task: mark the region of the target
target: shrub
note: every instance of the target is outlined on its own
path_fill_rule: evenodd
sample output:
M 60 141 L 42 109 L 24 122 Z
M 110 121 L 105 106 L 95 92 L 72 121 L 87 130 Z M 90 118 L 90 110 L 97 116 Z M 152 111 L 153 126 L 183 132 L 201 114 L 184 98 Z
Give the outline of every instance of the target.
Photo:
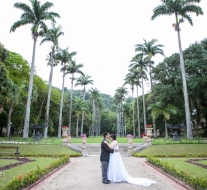
M 199 178 L 197 177 L 195 178 L 189 175 L 188 172 L 183 171 L 176 168 L 168 163 L 161 160 L 161 159 L 150 156 L 148 158 L 147 156 L 147 161 L 152 164 L 161 169 L 165 172 L 168 173 L 173 176 L 178 178 L 179 179 L 183 181 L 197 190 L 202 190 L 207 189 L 207 180 L 204 178 Z
M 32 184 L 36 181 L 42 177 L 46 175 L 55 169 L 68 162 L 69 158 L 68 154 L 63 156 L 60 156 L 60 158 L 44 168 L 37 167 L 36 169 L 28 173 L 19 176 L 14 178 L 4 189 L 5 190 L 20 190 L 26 187 L 27 187 Z

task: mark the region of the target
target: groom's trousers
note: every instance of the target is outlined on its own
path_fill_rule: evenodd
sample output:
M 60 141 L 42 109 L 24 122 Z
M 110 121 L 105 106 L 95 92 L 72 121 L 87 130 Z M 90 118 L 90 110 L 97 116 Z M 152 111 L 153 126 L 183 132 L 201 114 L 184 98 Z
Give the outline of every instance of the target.
M 108 162 L 105 161 L 101 161 L 102 171 L 102 180 L 103 182 L 107 182 L 108 178 L 107 180 L 107 172 L 108 166 Z

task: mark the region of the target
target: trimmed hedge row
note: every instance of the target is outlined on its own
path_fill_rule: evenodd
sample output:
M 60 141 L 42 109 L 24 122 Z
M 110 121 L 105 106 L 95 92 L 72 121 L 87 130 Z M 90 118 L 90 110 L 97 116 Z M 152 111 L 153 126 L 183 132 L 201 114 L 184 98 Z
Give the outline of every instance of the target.
M 156 158 L 152 156 L 148 156 L 147 159 L 148 162 L 154 165 L 162 170 L 167 173 L 183 181 L 187 184 L 191 186 L 197 190 L 203 190 L 207 189 L 207 179 L 203 178 L 200 178 L 196 177 L 196 178 L 189 176 L 188 172 L 186 172 L 182 170 L 176 168 L 172 165 L 168 164 L 170 163 L 165 162 L 158 158 Z
M 185 158 L 183 157 L 188 158 L 196 158 L 203 157 L 207 157 L 207 153 L 203 154 L 196 155 L 194 154 L 167 154 L 169 155 L 163 154 L 157 154 L 155 155 L 151 154 L 153 155 L 145 154 L 133 153 L 133 156 L 138 157 L 157 157 L 168 158 L 172 157 L 173 158 Z
M 63 154 L 20 154 L 19 157 L 54 157 L 52 158 L 61 157 L 67 156 L 74 157 L 79 157 L 83 155 L 80 153 L 76 153 L 71 155 Z M 0 152 L 0 156 L 3 157 L 17 157 L 13 154 L 15 153 L 1 154 Z
M 19 177 L 14 177 L 14 179 L 8 184 L 6 186 L 3 190 L 20 190 L 27 187 L 35 182 L 41 178 L 48 174 L 55 169 L 68 162 L 70 157 L 68 156 L 70 155 L 56 155 L 55 158 L 60 158 L 49 165 L 43 168 L 38 167 L 30 172 L 23 175 L 17 176 Z M 37 156 L 40 157 L 46 157 L 44 156 Z

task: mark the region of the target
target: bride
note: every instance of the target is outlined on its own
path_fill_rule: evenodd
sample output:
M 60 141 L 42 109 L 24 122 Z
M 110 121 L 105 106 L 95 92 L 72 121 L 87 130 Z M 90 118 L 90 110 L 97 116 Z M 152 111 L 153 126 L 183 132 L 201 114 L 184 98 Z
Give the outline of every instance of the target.
M 134 178 L 130 176 L 127 172 L 123 162 L 121 156 L 119 152 L 115 152 L 112 154 L 110 154 L 110 156 L 108 168 L 107 172 L 108 180 L 112 181 L 113 182 L 125 182 L 136 185 L 145 186 L 149 186 L 153 184 L 156 184 L 156 182 L 149 179 L 143 178 Z M 112 142 L 110 145 L 107 141 L 103 141 L 108 145 L 109 148 L 114 149 L 114 150 L 119 149 L 118 143 L 116 139 L 116 135 L 112 134 L 111 136 L 110 134 L 110 139 Z

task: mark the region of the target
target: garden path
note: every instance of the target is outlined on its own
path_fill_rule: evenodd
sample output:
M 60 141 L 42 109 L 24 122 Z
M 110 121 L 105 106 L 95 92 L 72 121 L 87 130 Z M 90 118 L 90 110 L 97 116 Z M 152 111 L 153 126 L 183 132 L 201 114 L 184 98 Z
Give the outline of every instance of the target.
M 101 165 L 99 160 L 99 156 L 87 156 L 89 157 L 71 158 L 71 163 L 67 165 L 58 171 L 35 186 L 30 190 L 66 190 L 70 189 L 71 190 L 89 190 L 93 189 L 100 190 L 126 190 L 131 189 L 131 190 L 135 189 L 144 190 L 150 189 L 151 190 L 185 190 L 185 188 L 173 181 L 173 180 L 162 174 L 153 168 L 147 165 L 144 158 L 126 157 L 127 156 L 122 157 L 127 170 L 129 174 L 133 177 L 142 177 L 151 179 L 157 181 L 157 184 L 149 187 L 145 187 L 137 186 L 126 183 L 103 184 L 101 178 Z

